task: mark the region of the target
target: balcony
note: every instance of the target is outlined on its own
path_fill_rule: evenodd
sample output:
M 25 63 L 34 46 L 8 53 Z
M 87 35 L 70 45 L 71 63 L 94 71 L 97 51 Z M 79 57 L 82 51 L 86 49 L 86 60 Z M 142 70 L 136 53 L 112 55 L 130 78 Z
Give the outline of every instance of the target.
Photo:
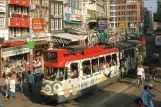
M 22 20 L 24 19 L 11 18 L 10 17 L 8 26 L 11 27 L 30 27 L 30 22 L 28 18 L 28 20 L 26 19 Z
M 30 0 L 9 0 L 9 4 L 18 5 L 26 7 L 30 7 Z

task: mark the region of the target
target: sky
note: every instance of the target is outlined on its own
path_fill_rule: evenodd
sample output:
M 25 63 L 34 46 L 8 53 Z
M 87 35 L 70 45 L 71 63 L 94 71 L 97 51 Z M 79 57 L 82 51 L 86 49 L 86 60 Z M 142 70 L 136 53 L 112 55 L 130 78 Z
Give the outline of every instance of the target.
M 156 12 L 157 6 L 157 0 L 144 0 L 144 2 L 148 7 L 152 7 L 152 11 L 155 12 Z

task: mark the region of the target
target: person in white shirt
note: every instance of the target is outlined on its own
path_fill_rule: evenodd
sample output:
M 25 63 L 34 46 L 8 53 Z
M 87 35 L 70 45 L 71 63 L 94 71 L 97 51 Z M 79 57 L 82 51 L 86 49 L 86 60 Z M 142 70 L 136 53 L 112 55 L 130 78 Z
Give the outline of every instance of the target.
M 12 99 L 13 94 L 15 98 L 16 97 L 15 94 L 15 85 L 16 81 L 15 83 L 15 78 L 12 74 L 11 79 L 9 82 L 9 88 L 10 94 L 9 98 Z
M 145 74 L 144 69 L 142 65 L 143 64 L 139 64 L 137 70 L 138 81 L 138 85 L 143 83 L 143 78 Z

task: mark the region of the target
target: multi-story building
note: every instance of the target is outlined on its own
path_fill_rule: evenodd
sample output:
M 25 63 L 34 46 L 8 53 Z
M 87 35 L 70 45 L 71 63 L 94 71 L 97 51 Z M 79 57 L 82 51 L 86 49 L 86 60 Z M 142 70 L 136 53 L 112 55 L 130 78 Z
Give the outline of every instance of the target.
M 7 4 L 7 11 L 6 11 L 7 13 L 5 14 L 9 14 L 7 16 L 8 21 L 9 35 L 9 39 L 20 40 L 18 39 L 22 37 L 26 38 L 27 37 L 29 33 L 30 23 L 29 13 L 30 5 L 30 0 L 6 0 Z
M 143 0 L 117 0 L 116 4 L 117 22 L 117 27 L 121 28 L 122 29 L 126 28 L 124 29 L 126 29 L 125 32 L 128 33 L 137 33 L 139 32 L 139 28 L 141 24 L 142 16 L 141 18 L 143 4 Z
M 116 25 L 117 27 L 116 18 L 116 0 L 108 0 L 107 3 L 107 14 L 108 20 L 108 24 L 110 28 L 110 30 L 111 28 L 113 32 L 116 32 Z
M 50 18 L 49 15 L 49 0 L 31 0 L 30 13 L 30 36 L 35 42 L 35 46 L 33 50 L 33 58 L 36 59 L 41 60 L 43 56 L 44 51 L 50 47 L 50 39 L 51 41 L 50 36 L 51 36 L 49 32 L 50 32 L 49 28 L 50 24 L 49 19 Z
M 148 31 L 147 30 L 153 29 L 153 13 L 151 8 L 147 6 L 144 6 L 143 13 L 144 15 L 143 16 L 144 24 L 143 22 L 144 28 L 144 33 Z
M 1 38 L 0 42 L 2 42 L 6 40 L 8 40 L 8 24 L 7 26 L 8 22 L 8 19 L 6 18 L 7 16 L 6 12 L 7 12 L 6 2 L 8 1 L 4 0 L 0 0 L 0 40 Z

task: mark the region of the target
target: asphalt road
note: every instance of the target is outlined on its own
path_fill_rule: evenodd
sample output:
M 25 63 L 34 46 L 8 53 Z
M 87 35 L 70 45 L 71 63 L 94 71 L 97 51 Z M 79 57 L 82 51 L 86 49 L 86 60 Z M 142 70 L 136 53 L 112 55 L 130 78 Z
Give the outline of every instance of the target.
M 41 81 L 37 82 L 34 86 L 34 94 L 32 95 L 30 95 L 28 91 L 27 84 L 25 84 L 25 93 L 17 93 L 17 97 L 10 100 L 5 98 L 2 96 L 1 95 L 0 100 L 3 104 L 3 107 L 54 107 L 52 106 L 59 107 L 133 107 L 134 105 L 134 100 L 141 95 L 142 90 L 143 92 L 143 87 L 142 85 L 139 89 L 134 83 L 136 82 L 136 77 L 134 76 L 135 77 L 126 78 L 119 81 L 115 83 L 111 84 L 107 87 L 98 91 L 92 93 L 88 95 L 82 97 L 78 99 L 74 100 L 64 103 L 60 104 L 56 104 L 56 102 L 55 101 L 47 100 L 39 94 L 41 86 Z M 160 55 L 161 57 L 161 47 L 155 47 L 154 43 L 155 37 L 153 36 L 146 36 L 147 46 L 147 59 L 148 61 L 152 60 L 151 57 L 154 51 L 157 51 Z M 155 107 L 161 107 L 161 72 L 160 70 L 157 75 L 157 81 L 152 83 L 156 85 L 156 90 L 153 91 L 153 92 L 156 96 L 154 99 Z M 149 82 L 150 81 L 146 81 L 145 84 L 148 84 Z

